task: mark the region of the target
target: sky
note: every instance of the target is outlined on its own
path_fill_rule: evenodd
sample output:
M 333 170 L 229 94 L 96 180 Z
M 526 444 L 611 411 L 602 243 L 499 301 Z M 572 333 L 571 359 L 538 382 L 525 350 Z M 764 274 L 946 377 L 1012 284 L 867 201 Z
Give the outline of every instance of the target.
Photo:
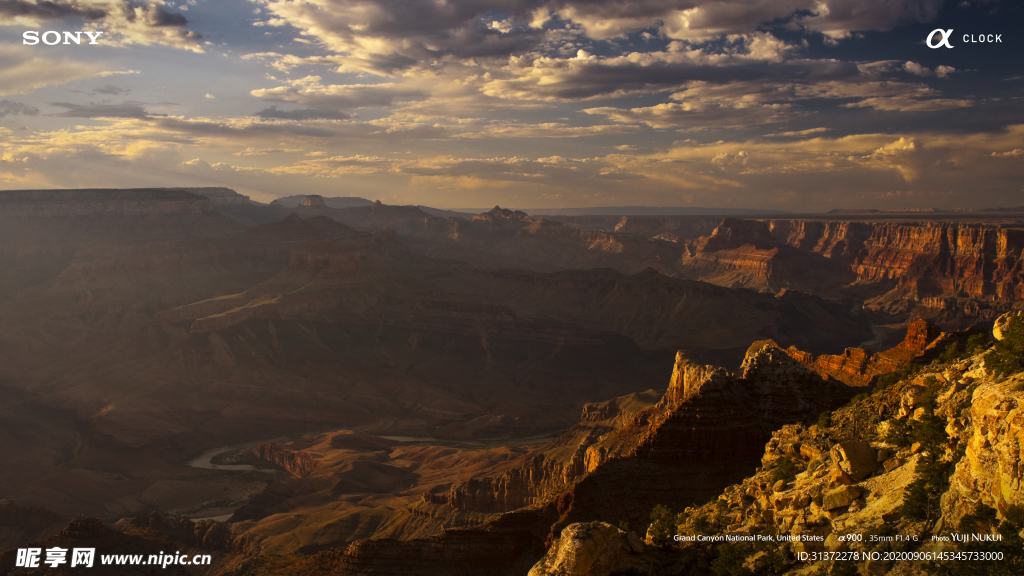
M 418 204 L 446 208 L 487 207 L 540 208 L 642 205 L 772 209 L 811 212 L 840 208 L 976 208 L 1024 205 L 1024 3 L 1012 0 L 265 0 L 0 0 L 0 189 L 94 187 L 228 186 L 263 203 L 285 195 L 359 196 L 392 204 Z M 95 43 L 24 44 L 29 32 L 101 32 Z

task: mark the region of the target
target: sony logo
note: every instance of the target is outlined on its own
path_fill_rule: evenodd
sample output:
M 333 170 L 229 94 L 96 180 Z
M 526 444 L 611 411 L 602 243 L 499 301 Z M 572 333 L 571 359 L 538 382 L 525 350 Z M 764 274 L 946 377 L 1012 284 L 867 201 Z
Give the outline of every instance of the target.
M 97 39 L 104 32 L 80 31 L 46 31 L 41 34 L 37 31 L 30 30 L 23 33 L 23 45 L 35 45 L 39 44 L 41 39 L 43 44 L 51 46 L 63 43 L 65 45 L 73 43 L 78 44 L 82 44 L 82 33 L 89 37 L 87 44 L 98 44 Z

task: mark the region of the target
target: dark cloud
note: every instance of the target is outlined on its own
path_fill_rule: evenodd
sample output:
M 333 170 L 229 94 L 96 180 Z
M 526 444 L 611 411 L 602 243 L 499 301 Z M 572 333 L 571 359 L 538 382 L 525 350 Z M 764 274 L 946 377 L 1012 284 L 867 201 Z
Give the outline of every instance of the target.
M 90 103 L 86 105 L 63 102 L 50 102 L 52 106 L 67 109 L 55 116 L 59 117 L 82 118 L 123 118 L 146 119 L 153 117 L 140 104 L 127 102 L 119 104 L 96 104 Z
M 99 94 L 113 95 L 116 96 L 130 93 L 132 90 L 125 88 L 121 87 L 111 84 L 107 84 L 93 89 L 93 92 Z
M 188 22 L 184 15 L 177 13 L 173 13 L 166 11 L 160 4 L 139 4 L 131 2 L 126 2 L 121 9 L 126 20 L 133 23 L 137 21 L 141 15 L 143 20 L 146 25 L 154 27 L 179 27 L 187 25 Z
M 74 3 L 65 3 L 45 1 L 30 2 L 25 0 L 0 0 L 0 17 L 28 17 L 40 20 L 57 20 L 75 17 L 93 20 L 104 18 L 108 13 L 104 10 L 93 7 L 81 7 Z
M 149 11 L 149 24 L 152 26 L 185 26 L 188 22 L 184 15 L 177 13 L 173 13 L 167 12 L 161 5 L 152 5 Z
M 0 100 L 0 119 L 9 115 L 24 115 L 35 116 L 39 114 L 39 109 L 34 107 L 10 100 L 2 99 L 4 100 Z
M 309 120 L 323 119 L 342 120 L 351 118 L 351 115 L 341 111 L 335 111 L 308 109 L 286 110 L 281 110 L 275 105 L 258 112 L 254 115 L 262 119 Z

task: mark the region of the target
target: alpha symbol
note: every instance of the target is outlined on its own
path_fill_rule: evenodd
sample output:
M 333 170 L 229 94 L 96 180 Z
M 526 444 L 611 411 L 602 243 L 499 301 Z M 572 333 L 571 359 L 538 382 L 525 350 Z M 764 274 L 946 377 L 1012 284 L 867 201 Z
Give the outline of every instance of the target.
M 944 46 L 948 48 L 954 48 L 949 42 L 949 39 L 953 32 L 953 29 L 944 30 L 940 29 L 934 29 L 928 36 L 926 40 L 926 45 L 930 48 L 935 49 Z M 936 34 L 940 35 L 941 39 L 937 42 L 933 44 L 933 40 Z

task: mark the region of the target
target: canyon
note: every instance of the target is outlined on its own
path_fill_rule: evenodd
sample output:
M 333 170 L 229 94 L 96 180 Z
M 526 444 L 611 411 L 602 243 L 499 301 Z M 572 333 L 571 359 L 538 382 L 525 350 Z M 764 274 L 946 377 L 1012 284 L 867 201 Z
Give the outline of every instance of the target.
M 648 527 L 654 505 L 693 510 L 755 477 L 785 448 L 779 430 L 810 429 L 824 412 L 841 421 L 851 398 L 871 391 L 882 376 L 931 365 L 952 346 L 964 347 L 1022 299 L 1024 224 L 1012 213 L 949 220 L 845 215 L 796 218 L 540 216 L 499 208 L 473 216 L 369 201 L 296 196 L 265 206 L 223 187 L 0 192 L 0 453 L 10 462 L 0 472 L 0 525 L 6 550 L 32 542 L 102 541 L 137 550 L 160 545 L 218 552 L 218 563 L 206 573 L 299 574 L 533 574 L 536 562 L 566 563 L 559 543 L 601 541 L 639 570 L 651 549 L 615 526 Z M 967 499 L 1007 481 L 970 484 L 996 456 L 981 455 L 957 479 Z M 215 453 L 208 468 L 189 466 L 198 455 Z

